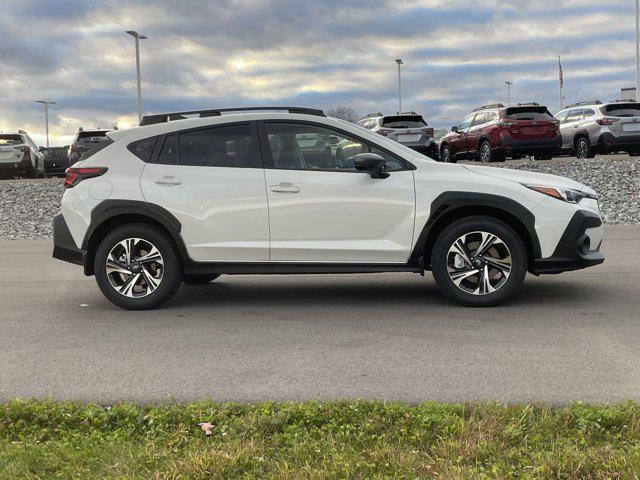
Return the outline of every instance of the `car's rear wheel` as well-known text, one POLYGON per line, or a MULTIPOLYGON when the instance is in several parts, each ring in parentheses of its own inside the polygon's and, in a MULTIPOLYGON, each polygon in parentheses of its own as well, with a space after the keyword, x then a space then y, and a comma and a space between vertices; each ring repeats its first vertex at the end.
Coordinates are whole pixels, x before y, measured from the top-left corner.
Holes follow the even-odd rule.
POLYGON ((172 242, 163 231, 154 226, 146 224, 131 224, 116 228, 103 239, 97 249, 94 262, 94 271, 98 285, 105 297, 114 304, 124 309, 139 310, 155 308, 170 299, 176 292, 181 282, 181 263, 175 247, 172 242))
POLYGON ((206 284, 218 278, 221 274, 183 274, 182 278, 182 282, 186 284, 191 284, 195 285, 206 284))
POLYGON ((582 160, 596 157, 594 153, 589 140, 587 137, 581 136, 576 139, 575 144, 575 154, 576 158, 582 160))
POLYGON ((510 298, 519 288, 526 274, 527 266, 527 253, 521 238, 511 227, 502 221, 491 217, 481 216, 474 216, 461 219, 452 223, 440 234, 434 246, 431 262, 433 275, 439 287, 447 297, 462 305, 478 307, 495 306, 510 298))
POLYGON ((440 157, 441 162, 448 163, 456 163, 455 157, 453 155, 451 148, 448 144, 446 144, 441 148, 440 157))

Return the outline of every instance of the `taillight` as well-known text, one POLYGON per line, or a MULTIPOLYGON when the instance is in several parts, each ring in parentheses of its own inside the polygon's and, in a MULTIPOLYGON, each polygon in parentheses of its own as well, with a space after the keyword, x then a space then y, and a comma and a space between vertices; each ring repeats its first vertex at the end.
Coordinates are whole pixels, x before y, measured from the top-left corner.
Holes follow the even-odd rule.
POLYGON ((427 135, 431 135, 431 137, 434 133, 434 129, 430 127, 426 128, 421 129, 423 130, 423 132, 427 135))
POLYGON ((603 118, 596 120, 597 123, 602 126, 607 126, 612 125, 614 124, 616 120, 614 118, 610 118, 604 117, 606 118, 603 118))
POLYGON ((66 169, 66 178, 64 184, 64 188, 72 188, 85 179, 97 177, 103 175, 108 169, 105 167, 83 167, 73 168, 74 167, 66 169))
POLYGON ((498 127, 501 128, 509 128, 517 126, 517 122, 516 121, 508 120, 503 120, 498 123, 498 127))
POLYGON ((394 130, 390 129, 381 128, 376 132, 381 135, 386 136, 393 132, 393 131, 394 130))

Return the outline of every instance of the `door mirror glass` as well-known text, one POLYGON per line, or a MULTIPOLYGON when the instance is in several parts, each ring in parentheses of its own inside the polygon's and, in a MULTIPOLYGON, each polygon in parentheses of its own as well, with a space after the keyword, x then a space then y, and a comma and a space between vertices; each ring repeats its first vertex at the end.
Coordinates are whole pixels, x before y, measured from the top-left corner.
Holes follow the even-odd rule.
POLYGON ((380 155, 373 153, 362 153, 354 156, 354 162, 356 170, 368 172, 372 178, 385 178, 389 177, 389 173, 385 172, 385 159, 380 155))
POLYGON ((458 132, 458 126, 452 126, 451 128, 451 132, 455 132, 454 133, 458 132))

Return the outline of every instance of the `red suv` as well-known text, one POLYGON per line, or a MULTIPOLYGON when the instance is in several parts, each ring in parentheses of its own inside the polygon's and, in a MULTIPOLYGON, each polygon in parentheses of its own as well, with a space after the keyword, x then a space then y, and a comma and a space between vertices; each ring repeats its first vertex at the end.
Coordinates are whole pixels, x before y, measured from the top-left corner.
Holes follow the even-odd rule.
POLYGON ((457 126, 452 127, 452 131, 442 138, 440 144, 440 159, 444 162, 455 162, 461 158, 478 159, 483 162, 504 161, 507 156, 517 159, 528 154, 542 160, 550 159, 562 146, 562 139, 558 122, 545 107, 535 103, 522 104, 512 107, 506 107, 502 104, 487 105, 476 109, 457 126))

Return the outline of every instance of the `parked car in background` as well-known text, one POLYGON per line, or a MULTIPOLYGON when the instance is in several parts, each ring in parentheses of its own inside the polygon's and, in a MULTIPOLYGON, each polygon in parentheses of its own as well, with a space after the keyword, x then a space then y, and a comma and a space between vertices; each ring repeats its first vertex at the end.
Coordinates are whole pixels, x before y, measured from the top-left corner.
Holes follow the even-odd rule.
POLYGON ((22 176, 35 177, 43 173, 44 155, 38 149, 35 143, 24 130, 20 130, 16 133, 0 133, 0 173, 4 176, 22 176))
POLYGON ((348 122, 326 117, 323 112, 309 108, 261 108, 259 112, 249 108, 198 111, 195 118, 183 119, 187 111, 145 116, 138 128, 108 133, 108 146, 68 169, 60 213, 54 218, 54 257, 84 266, 85 275, 95 275, 100 290, 114 304, 127 309, 154 308, 173 296, 182 283, 208 283, 223 274, 291 274, 404 272, 422 274, 430 269, 440 289, 451 299, 467 306, 492 306, 507 300, 518 290, 526 274, 558 273, 597 265, 605 261, 601 249, 603 229, 596 192, 579 182, 556 176, 506 169, 438 163, 399 143, 348 122), (335 137, 345 148, 345 164, 335 164, 330 149, 311 138, 335 137))
POLYGON ((440 142, 440 160, 446 162, 455 162, 460 159, 472 159, 487 163, 497 161, 503 161, 508 157, 517 159, 529 155, 541 160, 550 159, 560 148, 562 142, 557 120, 551 114, 546 107, 535 103, 522 103, 512 107, 505 107, 502 103, 487 105, 477 108, 449 133, 440 142))
POLYGON ((626 152, 633 156, 640 156, 640 103, 629 101, 619 101, 604 103, 598 100, 580 102, 570 105, 556 114, 562 136, 562 151, 574 155, 579 159, 592 158, 598 153, 626 152))
POLYGON ((100 129, 86 130, 81 127, 78 131, 68 150, 68 156, 69 164, 72 165, 76 163, 82 159, 83 154, 89 151, 96 151, 105 146, 106 134, 113 130, 109 129, 100 129))
POLYGON ((64 174, 65 170, 69 167, 69 163, 68 154, 69 146, 62 147, 43 147, 39 150, 44 156, 45 173, 47 176, 64 174))
POLYGON ((357 122, 357 124, 386 137, 396 141, 417 151, 425 155, 433 157, 437 154, 437 147, 434 138, 434 129, 427 124, 423 117, 415 112, 406 112, 399 114, 386 116, 379 112, 368 115, 357 122))

